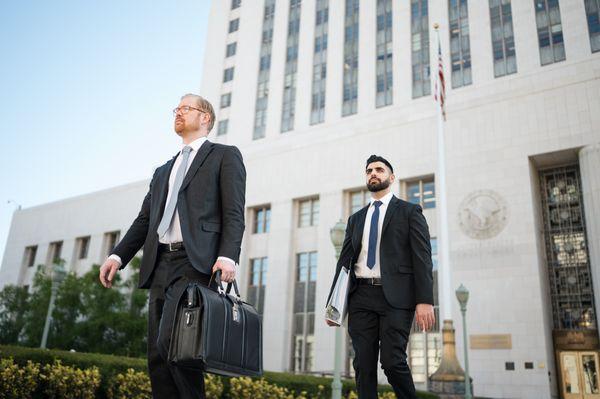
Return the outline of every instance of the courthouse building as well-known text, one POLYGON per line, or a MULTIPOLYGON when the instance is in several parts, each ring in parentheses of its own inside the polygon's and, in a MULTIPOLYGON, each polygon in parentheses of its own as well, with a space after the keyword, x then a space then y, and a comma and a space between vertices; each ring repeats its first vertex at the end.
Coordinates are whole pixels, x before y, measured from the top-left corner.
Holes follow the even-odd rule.
MULTIPOLYGON (((437 118, 432 92, 437 71, 438 37, 433 24, 438 23, 446 80, 446 162, 451 290, 463 283, 470 292, 467 316, 470 371, 476 396, 499 398, 600 398, 597 314, 600 295, 600 6, 599 0, 221 0, 211 2, 201 93, 215 105, 218 121, 210 140, 240 147, 247 167, 246 228, 238 273, 244 296, 264 315, 264 369, 305 373, 332 373, 334 331, 323 322, 323 312, 335 265, 335 252, 330 240, 330 228, 364 206, 369 199, 364 176, 365 161, 370 154, 384 155, 394 165, 397 181, 391 188, 398 197, 421 205, 430 228, 436 277, 436 308, 450 306, 456 332, 458 358, 464 365, 460 309, 452 292, 452 303, 439 303, 437 276, 436 152, 437 118)), ((69 270, 81 273, 104 260, 136 215, 149 184, 148 180, 47 204, 15 211, 0 272, 0 284, 30 285, 34 266, 64 259, 69 270)), ((431 333, 412 333, 408 354, 417 387, 427 389, 427 377, 437 369, 442 351, 439 326, 431 333)), ((352 347, 345 337, 344 372, 351 376, 352 347)))

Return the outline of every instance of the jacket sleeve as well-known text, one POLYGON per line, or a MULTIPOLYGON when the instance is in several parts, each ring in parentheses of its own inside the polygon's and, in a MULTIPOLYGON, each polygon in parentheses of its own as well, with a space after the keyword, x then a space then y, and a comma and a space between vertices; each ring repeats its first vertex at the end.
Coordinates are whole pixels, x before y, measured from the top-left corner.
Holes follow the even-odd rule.
POLYGON ((220 169, 220 190, 222 209, 222 229, 221 240, 219 246, 218 256, 227 257, 238 263, 241 248, 241 244, 245 226, 244 220, 246 177, 246 171, 243 162, 242 155, 237 147, 231 146, 226 149, 223 157, 220 169))
POLYGON ((354 224, 352 216, 350 216, 348 220, 346 229, 345 236, 339 258, 337 263, 336 268, 335 274, 332 282, 326 303, 329 302, 329 299, 333 291, 337 277, 341 270, 342 266, 347 266, 345 267, 351 268, 351 263, 354 256, 354 250, 352 244, 352 240, 354 224))
POLYGON ((433 305, 433 280, 430 236, 426 220, 423 215, 421 206, 417 205, 413 207, 409 216, 409 237, 411 249, 411 257, 414 275, 416 304, 420 304, 425 303, 433 305))
POLYGON ((155 171, 150 183, 149 189, 143 201, 139 214, 134 220, 128 231, 111 253, 120 257, 121 261, 120 269, 123 269, 142 247, 145 241, 148 232, 149 224, 149 217, 151 202, 151 194, 157 171, 155 171))

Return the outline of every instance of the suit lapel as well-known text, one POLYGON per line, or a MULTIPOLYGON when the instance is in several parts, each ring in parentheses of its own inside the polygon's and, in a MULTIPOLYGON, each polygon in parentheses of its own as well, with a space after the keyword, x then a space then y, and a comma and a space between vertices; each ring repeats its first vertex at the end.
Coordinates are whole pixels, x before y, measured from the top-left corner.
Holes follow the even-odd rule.
POLYGON ((158 178, 159 192, 160 196, 159 197, 158 204, 160 211, 159 213, 161 218, 164 211, 166 200, 168 193, 169 177, 175 161, 179 153, 177 153, 163 168, 158 178))
POLYGON ((213 144, 207 140, 201 146, 185 176, 180 190, 181 191, 185 189, 192 179, 197 171, 204 162, 206 158, 213 149, 213 144))
POLYGON ((357 221, 353 234, 353 246, 357 255, 360 251, 362 242, 362 238, 364 229, 366 214, 370 205, 367 205, 356 213, 357 221))
POLYGON ((386 212, 381 232, 382 237, 384 233, 386 228, 390 222, 391 219, 394 212, 397 208, 400 201, 394 196, 393 195, 386 211, 386 212))

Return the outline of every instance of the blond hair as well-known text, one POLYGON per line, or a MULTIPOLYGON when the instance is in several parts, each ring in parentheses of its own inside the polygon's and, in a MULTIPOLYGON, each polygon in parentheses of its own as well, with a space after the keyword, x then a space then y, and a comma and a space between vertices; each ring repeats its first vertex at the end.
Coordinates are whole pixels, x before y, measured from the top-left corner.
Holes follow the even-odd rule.
POLYGON ((188 97, 193 97, 196 101, 198 107, 201 111, 205 112, 210 116, 210 120, 208 126, 208 132, 210 132, 214 126, 215 120, 215 115, 213 107, 211 103, 207 100, 201 96, 196 94, 188 93, 181 97, 181 99, 188 97))

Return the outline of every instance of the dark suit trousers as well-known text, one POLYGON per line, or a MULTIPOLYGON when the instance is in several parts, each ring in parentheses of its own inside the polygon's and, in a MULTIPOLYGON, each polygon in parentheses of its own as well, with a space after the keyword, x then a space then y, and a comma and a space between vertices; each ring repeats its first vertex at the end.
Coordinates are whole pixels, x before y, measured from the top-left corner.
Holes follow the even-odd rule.
POLYGON ((168 364, 167 359, 170 337, 176 309, 176 305, 172 298, 180 296, 189 280, 197 280, 207 285, 211 277, 197 271, 190 263, 185 251, 170 252, 159 254, 156 267, 153 273, 149 296, 148 337, 147 358, 152 390, 153 399, 188 399, 205 398, 203 373, 196 370, 182 368, 168 364))
POLYGON ((381 351, 381 361, 382 367, 397 397, 402 399, 417 398, 411 373, 407 361, 406 350, 415 310, 396 309, 391 307, 385 298, 382 286, 358 285, 355 291, 350 295, 348 309, 348 330, 355 351, 354 366, 359 399, 377 399, 377 370, 379 351, 381 351))

